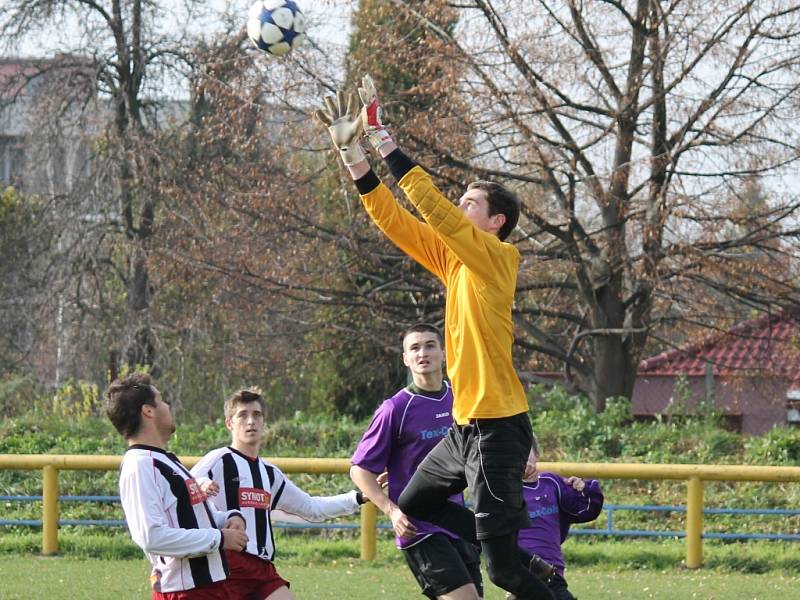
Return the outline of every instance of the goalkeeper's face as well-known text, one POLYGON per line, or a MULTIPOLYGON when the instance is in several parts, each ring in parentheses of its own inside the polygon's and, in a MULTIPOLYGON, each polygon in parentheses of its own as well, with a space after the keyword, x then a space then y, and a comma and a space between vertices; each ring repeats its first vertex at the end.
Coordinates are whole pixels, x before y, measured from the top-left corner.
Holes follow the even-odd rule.
POLYGON ((487 193, 484 189, 474 188, 466 191, 459 201, 458 207, 473 224, 478 229, 497 235, 499 231, 505 222, 505 215, 498 213, 491 216, 487 193))

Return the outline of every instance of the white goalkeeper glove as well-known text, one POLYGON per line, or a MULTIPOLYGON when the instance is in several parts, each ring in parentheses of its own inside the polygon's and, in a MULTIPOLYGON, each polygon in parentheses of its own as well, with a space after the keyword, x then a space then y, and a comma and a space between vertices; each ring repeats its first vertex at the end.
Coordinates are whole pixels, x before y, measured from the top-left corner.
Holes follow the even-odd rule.
POLYGON ((371 144, 377 151, 382 146, 393 141, 391 135, 383 121, 383 111, 379 101, 374 83, 370 75, 365 75, 362 79, 362 86, 357 89, 362 103, 361 115, 365 133, 371 144))
POLYGON ((365 160, 365 156, 358 140, 363 130, 363 124, 361 115, 358 109, 358 102, 355 93, 346 94, 342 91, 338 91, 336 96, 328 96, 324 99, 327 110, 316 110, 315 117, 327 127, 334 144, 339 151, 345 165, 350 166, 365 160))

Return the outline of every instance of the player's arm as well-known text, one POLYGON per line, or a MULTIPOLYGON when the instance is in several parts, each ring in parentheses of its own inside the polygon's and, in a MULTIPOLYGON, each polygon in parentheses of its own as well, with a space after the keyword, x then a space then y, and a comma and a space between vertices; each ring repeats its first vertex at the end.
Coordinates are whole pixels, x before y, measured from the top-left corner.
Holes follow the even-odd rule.
POLYGON ((163 507, 162 494, 156 480, 157 472, 149 461, 139 461, 124 465, 120 478, 120 491, 121 501, 132 540, 146 552, 168 556, 181 557, 201 556, 223 548, 242 549, 246 543, 247 538, 243 532, 228 533, 232 530, 222 530, 209 528, 187 529, 173 527, 166 521, 163 507))
POLYGON ((230 527, 239 528, 241 519, 241 527, 244 528, 245 523, 243 515, 239 510, 237 497, 235 506, 227 506, 228 497, 224 492, 225 486, 223 465, 220 450, 215 450, 202 457, 194 466, 190 472, 203 491, 209 496, 208 503, 217 527, 230 527))
POLYGON ((573 476, 564 479, 559 483, 560 490, 559 507, 561 512, 570 522, 579 523, 592 521, 598 517, 602 509, 604 498, 598 480, 585 480, 573 476))
POLYGON ((327 127, 333 142, 356 184, 367 212, 379 228, 402 250, 440 279, 445 280, 447 257, 446 248, 426 224, 421 222, 398 204, 394 196, 371 169, 357 140, 363 130, 363 115, 359 113, 360 107, 354 94, 347 95, 340 91, 336 96, 325 97, 326 109, 316 111, 316 118, 327 127))
POLYGON ((378 481, 380 475, 390 463, 393 451, 393 441, 397 436, 397 427, 394 406, 390 400, 386 400, 376 410, 351 459, 350 477, 358 488, 385 514, 390 517, 396 533, 401 537, 412 538, 416 533, 416 527, 388 496, 384 494, 378 481))
POLYGON ((358 511, 363 499, 362 495, 356 491, 330 496, 312 496, 298 487, 286 477, 283 473, 276 469, 277 476, 276 481, 282 480, 273 499, 271 507, 292 515, 296 515, 308 521, 317 522, 336 517, 352 514, 358 511))
POLYGON ((436 188, 428 174, 397 147, 382 120, 382 110, 374 84, 370 76, 366 74, 358 91, 362 102, 362 119, 364 130, 370 142, 383 157, 389 169, 409 199, 432 230, 433 234, 471 271, 484 281, 497 281, 498 277, 504 278, 516 273, 517 262, 499 259, 509 251, 495 235, 479 230, 460 210, 436 188))
POLYGON ((208 496, 215 497, 213 504, 220 510, 237 509, 238 506, 231 507, 225 506, 224 493, 221 497, 219 494, 221 488, 220 483, 224 477, 219 451, 215 450, 203 456, 192 468, 190 472, 200 487, 208 496))
POLYGON ((410 538, 416 534, 416 527, 400 509, 383 491, 378 481, 379 474, 372 472, 357 465, 351 465, 350 474, 351 479, 364 495, 377 506, 379 510, 389 517, 395 531, 399 536, 410 538))

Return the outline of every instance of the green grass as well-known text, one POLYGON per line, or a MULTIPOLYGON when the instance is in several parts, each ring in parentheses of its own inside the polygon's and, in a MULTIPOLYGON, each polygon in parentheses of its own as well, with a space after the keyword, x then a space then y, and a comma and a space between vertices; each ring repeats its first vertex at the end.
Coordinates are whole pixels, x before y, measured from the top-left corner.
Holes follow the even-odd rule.
MULTIPOLYGON (((704 545, 705 567, 697 571, 688 571, 681 566, 685 548, 682 540, 607 540, 578 538, 565 543, 570 587, 580 600, 600 600, 625 598, 674 600, 701 599, 751 600, 795 597, 800 581, 800 551, 796 543, 766 542, 729 543, 708 540, 704 545)), ((11 600, 44 597, 54 600, 103 600, 109 598, 128 600, 149 598, 148 583, 149 566, 125 533, 92 533, 84 529, 62 532, 60 557, 41 557, 36 554, 41 540, 40 534, 32 533, 0 536, 0 573, 5 574, 0 599, 11 600)), ((379 537, 377 560, 369 565, 358 560, 358 543, 349 532, 328 532, 324 535, 279 530, 276 534, 277 562, 280 573, 291 581, 298 598, 321 600, 345 598, 349 600, 423 598, 389 536, 379 537)), ((485 599, 503 600, 503 593, 487 581, 485 599)))
MULTIPOLYGON (((577 567, 569 571, 568 578, 575 595, 583 600, 616 600, 620 598, 678 600, 695 599, 756 600, 794 597, 800 579, 779 573, 760 575, 707 571, 693 572, 677 569, 665 571, 577 567)), ((46 597, 51 600, 143 600, 150 597, 147 581, 150 566, 143 559, 121 560, 0 556, 0 570, 5 576, 0 596, 5 600, 26 600, 30 598, 46 597)), ((357 560, 336 560, 318 564, 279 564, 279 572, 290 581, 298 598, 321 600, 346 598, 352 600, 421 598, 416 585, 400 557, 396 555, 390 565, 365 566, 357 560)), ((501 590, 487 583, 485 600, 502 600, 504 596, 501 590)))
MULTIPOLYGON (((567 563, 572 567, 628 570, 671 571, 680 568, 685 556, 685 541, 680 539, 611 539, 582 537, 570 539, 564 546, 567 563)), ((746 574, 779 573, 800 573, 800 545, 796 542, 760 541, 734 542, 715 540, 704 540, 704 571, 709 569, 746 574)), ((280 564, 304 565, 311 564, 326 564, 332 561, 357 561, 359 554, 359 543, 353 532, 327 531, 321 533, 276 530, 276 541, 280 564)), ((60 554, 65 557, 82 559, 139 560, 142 552, 132 542, 124 530, 100 531, 93 528, 63 528, 59 534, 60 554)), ((20 529, 16 531, 4 530, 0 536, 0 557, 36 555, 41 549, 41 531, 20 529)), ((391 566, 398 558, 390 536, 384 531, 379 534, 377 549, 377 564, 391 566)))

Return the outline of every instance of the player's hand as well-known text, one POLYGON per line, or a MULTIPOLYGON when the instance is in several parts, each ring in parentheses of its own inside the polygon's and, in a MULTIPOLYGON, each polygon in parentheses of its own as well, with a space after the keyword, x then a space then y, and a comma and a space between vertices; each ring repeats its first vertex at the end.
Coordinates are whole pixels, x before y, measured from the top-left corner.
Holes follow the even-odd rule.
POLYGON ((538 477, 537 474, 537 468, 538 462, 537 455, 531 450, 527 459, 523 475, 523 481, 530 482, 536 481, 538 477))
POLYGON ((565 478, 564 481, 566 484, 571 486, 575 491, 580 492, 584 491, 585 485, 585 481, 575 476, 570 476, 572 477, 565 478))
POLYGON ((411 538, 415 536, 417 532, 417 528, 399 508, 395 506, 390 511, 389 516, 396 534, 403 538, 411 538))
POLYGON ((208 496, 216 496, 219 492, 220 488, 218 483, 212 480, 205 480, 200 486, 201 490, 208 496))
POLYGON ((317 110, 315 114, 316 118, 327 127, 335 146, 339 151, 345 164, 349 166, 363 161, 365 156, 358 139, 363 130, 363 124, 356 95, 352 92, 348 94, 339 90, 335 96, 329 96, 325 97, 326 110, 317 110))
POLYGON ((246 533, 242 530, 234 528, 223 528, 221 530, 223 537, 223 545, 222 547, 224 550, 241 551, 246 547, 248 540, 246 533))
POLYGON ((371 144, 377 150, 382 146, 393 141, 386 125, 383 120, 383 110, 378 97, 376 88, 370 75, 365 75, 362 79, 362 84, 358 91, 362 104, 361 114, 365 133, 371 144))
POLYGON ((234 515, 227 519, 223 527, 231 529, 236 529, 242 531, 246 531, 246 524, 243 518, 237 515, 234 515))
POLYGON ((384 471, 376 477, 376 481, 380 487, 385 489, 388 485, 388 471, 384 471))

